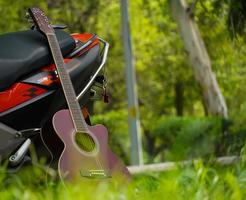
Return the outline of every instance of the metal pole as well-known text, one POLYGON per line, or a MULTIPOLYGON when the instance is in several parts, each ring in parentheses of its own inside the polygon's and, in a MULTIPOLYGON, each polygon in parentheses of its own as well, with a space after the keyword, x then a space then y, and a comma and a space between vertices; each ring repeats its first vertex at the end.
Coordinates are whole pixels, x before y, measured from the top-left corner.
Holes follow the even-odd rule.
POLYGON ((136 80, 136 76, 135 72, 133 55, 132 51, 130 31, 129 21, 128 6, 128 1, 126 0, 121 0, 121 7, 122 27, 122 31, 124 46, 125 65, 126 73, 127 92, 128 100, 128 120, 131 137, 131 164, 134 165, 140 165, 143 163, 142 148, 141 135, 140 128, 139 111, 138 100, 136 80))

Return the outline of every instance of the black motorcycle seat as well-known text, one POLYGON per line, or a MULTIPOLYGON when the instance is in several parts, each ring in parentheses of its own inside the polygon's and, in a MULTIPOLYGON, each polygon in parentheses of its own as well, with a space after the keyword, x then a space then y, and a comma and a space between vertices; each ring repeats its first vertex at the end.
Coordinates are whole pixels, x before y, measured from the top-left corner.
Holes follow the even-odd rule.
MULTIPOLYGON (((0 35, 0 91, 10 86, 18 79, 22 76, 26 75, 32 71, 36 70, 43 66, 45 66, 49 64, 53 61, 46 37, 43 34, 36 30, 29 30, 25 31, 3 34, 5 35, 0 35)), ((75 47, 75 42, 73 38, 67 33, 61 30, 55 30, 56 35, 63 55, 64 56, 68 55, 75 47)))

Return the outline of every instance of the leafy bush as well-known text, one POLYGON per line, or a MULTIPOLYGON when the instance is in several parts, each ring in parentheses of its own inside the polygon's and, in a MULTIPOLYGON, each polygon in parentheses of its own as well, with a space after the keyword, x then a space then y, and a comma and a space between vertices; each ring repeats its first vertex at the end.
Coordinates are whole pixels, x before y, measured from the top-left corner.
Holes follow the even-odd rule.
MULTIPOLYGON (((201 157, 206 157, 214 154, 218 156, 223 156, 227 154, 239 154, 242 147, 243 147, 246 137, 245 130, 239 128, 235 129, 231 122, 223 120, 217 117, 205 117, 201 118, 189 117, 175 117, 177 116, 168 117, 167 116, 156 118, 152 117, 142 120, 142 127, 145 161, 148 162, 157 162, 171 160, 183 160, 201 157)), ((127 112, 124 110, 106 112, 105 114, 95 115, 93 118, 93 124, 101 123, 108 127, 109 133, 109 142, 114 152, 115 152, 129 164, 130 148, 129 133, 127 125, 127 112)))
MULTIPOLYGON (((216 143, 221 134, 221 120, 218 118, 203 118, 181 117, 162 117, 154 121, 156 126, 153 126, 152 130, 146 132, 148 132, 155 136, 155 148, 159 148, 159 156, 166 160, 180 160, 184 159, 210 155, 214 153, 216 149, 216 143)), ((152 127, 150 126, 144 126, 147 127, 152 127)))
POLYGON ((93 124, 102 124, 106 126, 108 130, 109 136, 109 145, 116 154, 122 158, 125 162, 129 164, 130 148, 129 134, 128 129, 127 116, 127 112, 124 110, 120 110, 116 111, 111 111, 104 114, 97 115, 93 116, 92 120, 93 124))

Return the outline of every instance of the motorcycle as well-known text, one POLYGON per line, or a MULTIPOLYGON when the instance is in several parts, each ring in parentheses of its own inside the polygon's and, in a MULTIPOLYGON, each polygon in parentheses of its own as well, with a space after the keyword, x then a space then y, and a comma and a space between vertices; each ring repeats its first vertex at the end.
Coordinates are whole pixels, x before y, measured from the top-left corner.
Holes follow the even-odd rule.
MULTIPOLYGON (((0 42, 1 46, 0 53, 0 165, 8 161, 8 171, 13 172, 17 171, 25 164, 33 163, 29 155, 28 150, 32 143, 38 156, 48 156, 48 153, 42 141, 41 135, 41 131, 45 129, 49 129, 49 121, 56 112, 67 107, 66 101, 61 87, 57 73, 45 36, 33 27, 29 30, 5 34, 0 36, 0 42)), ((90 119, 87 109, 91 101, 102 99, 107 102, 106 87, 106 78, 103 73, 103 68, 106 62, 109 46, 107 42, 93 34, 69 34, 64 31, 65 26, 54 25, 55 33, 57 38, 71 79, 84 116, 88 124, 90 124, 90 119)), ((57 142, 54 138, 50 137, 50 142, 57 142)))

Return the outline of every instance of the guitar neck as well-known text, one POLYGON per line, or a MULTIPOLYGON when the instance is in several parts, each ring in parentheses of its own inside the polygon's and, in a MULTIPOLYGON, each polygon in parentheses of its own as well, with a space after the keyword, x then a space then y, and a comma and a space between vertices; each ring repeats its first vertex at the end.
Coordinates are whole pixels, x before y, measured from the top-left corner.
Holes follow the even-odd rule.
POLYGON ((65 67, 65 65, 58 41, 57 40, 55 33, 50 33, 46 34, 50 47, 52 54, 57 70, 59 77, 63 90, 70 112, 76 131, 88 131, 88 128, 81 111, 81 109, 74 90, 71 79, 65 67))

